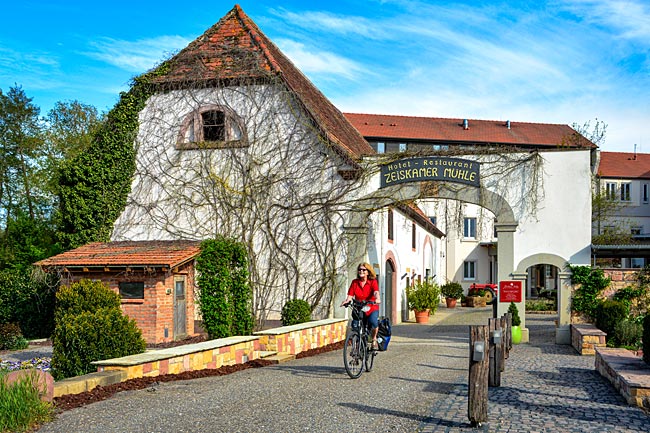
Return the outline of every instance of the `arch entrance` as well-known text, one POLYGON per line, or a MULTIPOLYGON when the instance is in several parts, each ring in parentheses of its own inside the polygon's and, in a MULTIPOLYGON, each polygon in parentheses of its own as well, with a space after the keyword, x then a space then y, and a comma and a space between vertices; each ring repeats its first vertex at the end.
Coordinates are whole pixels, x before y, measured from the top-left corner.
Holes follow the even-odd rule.
MULTIPOLYGON (((465 159, 429 157, 407 158, 386 162, 387 157, 374 158, 368 161, 369 172, 373 173, 354 202, 354 207, 345 216, 344 231, 347 238, 348 282, 356 276, 356 264, 364 260, 375 264, 380 275, 385 274, 388 257, 377 257, 377 249, 373 250, 374 260, 369 260, 368 242, 371 231, 370 215, 382 208, 423 199, 445 199, 474 204, 486 209, 494 215, 497 241, 494 281, 520 281, 524 291, 517 306, 522 320, 522 339, 525 343, 529 337, 525 321, 525 296, 533 288, 528 271, 542 265, 555 266, 558 294, 558 327, 556 333, 556 343, 570 344, 569 332, 570 316, 570 274, 562 271, 567 264, 589 264, 591 237, 590 226, 583 223, 591 218, 590 172, 574 174, 567 168, 574 167, 589 167, 589 154, 585 152, 548 152, 534 164, 530 153, 469 156, 465 159), (557 197, 572 197, 572 206, 568 206, 557 197), (543 169, 536 165, 543 158, 543 169), (459 169, 466 166, 472 169, 464 170, 459 169), (443 169, 452 165, 455 169, 443 169)), ((412 273, 400 268, 399 256, 391 262, 398 271, 391 280, 391 289, 384 294, 389 310, 384 312, 394 320, 400 321, 396 295, 397 286, 413 277, 412 273)), ((506 314, 509 304, 497 299, 497 315, 506 314)), ((427 275, 426 270, 426 263, 417 275, 427 275)), ((432 251, 431 256, 440 257, 439 251, 432 251)))

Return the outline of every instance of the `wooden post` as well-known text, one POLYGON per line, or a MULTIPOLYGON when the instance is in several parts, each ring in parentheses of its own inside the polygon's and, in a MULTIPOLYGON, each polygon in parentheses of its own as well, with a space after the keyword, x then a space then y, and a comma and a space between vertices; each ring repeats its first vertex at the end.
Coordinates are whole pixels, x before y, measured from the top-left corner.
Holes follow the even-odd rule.
POLYGON ((482 325, 470 326, 469 363, 468 398, 468 417, 470 422, 473 427, 478 426, 487 421, 488 387, 489 359, 488 353, 489 345, 488 338, 489 334, 488 330, 488 326, 482 325), (484 350, 482 359, 478 360, 474 360, 475 349, 478 343, 482 343, 484 350))
POLYGON ((507 335, 507 339, 506 358, 510 357, 509 356, 509 353, 512 348, 512 335, 511 331, 512 321, 512 317, 511 313, 506 313, 507 328, 506 331, 507 335))
POLYGON ((499 352, 501 372, 505 372, 505 362, 507 350, 507 341, 506 337, 507 333, 507 318, 503 315, 499 320, 500 327, 502 330, 502 343, 499 352))
POLYGON ((500 330, 500 320, 495 318, 490 318, 488 321, 489 335, 488 333, 489 343, 489 368, 488 385, 491 387, 496 387, 500 386, 500 378, 502 369, 500 353, 502 349, 502 345, 501 341, 498 345, 494 343, 493 335, 493 331, 500 330))

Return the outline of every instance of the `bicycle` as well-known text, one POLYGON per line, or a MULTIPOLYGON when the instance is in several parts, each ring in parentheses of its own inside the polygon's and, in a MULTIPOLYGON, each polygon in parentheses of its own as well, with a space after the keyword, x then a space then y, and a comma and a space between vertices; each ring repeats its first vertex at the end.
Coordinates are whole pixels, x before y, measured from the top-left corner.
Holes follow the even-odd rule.
POLYGON ((373 350, 371 346, 368 342, 368 338, 371 334, 370 325, 366 319, 364 312, 369 309, 369 304, 374 304, 374 302, 368 301, 359 301, 353 300, 344 306, 351 307, 352 311, 351 318, 350 331, 346 337, 343 352, 345 370, 350 377, 354 379, 359 378, 363 372, 364 366, 367 373, 372 370, 374 363, 374 359, 377 354, 377 350, 373 350))

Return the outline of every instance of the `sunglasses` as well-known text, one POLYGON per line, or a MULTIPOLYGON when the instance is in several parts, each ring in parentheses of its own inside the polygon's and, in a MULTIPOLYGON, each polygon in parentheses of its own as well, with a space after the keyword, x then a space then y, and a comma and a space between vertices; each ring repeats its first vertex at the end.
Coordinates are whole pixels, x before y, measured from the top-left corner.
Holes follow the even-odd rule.
POLYGON ((363 268, 359 268, 358 271, 359 272, 363 271, 367 271, 367 269, 363 268))

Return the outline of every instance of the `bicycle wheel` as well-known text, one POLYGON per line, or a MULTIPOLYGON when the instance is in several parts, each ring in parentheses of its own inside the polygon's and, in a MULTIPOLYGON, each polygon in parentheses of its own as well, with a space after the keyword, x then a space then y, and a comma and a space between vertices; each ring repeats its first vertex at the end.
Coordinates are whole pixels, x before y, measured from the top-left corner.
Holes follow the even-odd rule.
POLYGON ((351 378, 356 379, 362 374, 365 355, 365 346, 361 340, 358 333, 351 333, 346 339, 343 351, 344 363, 345 369, 347 373, 351 378))
POLYGON ((374 359, 378 351, 372 350, 367 346, 367 348, 365 360, 365 368, 366 372, 370 372, 372 370, 374 362, 374 359))

